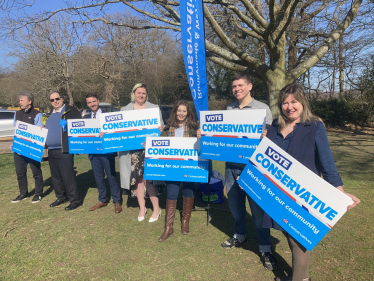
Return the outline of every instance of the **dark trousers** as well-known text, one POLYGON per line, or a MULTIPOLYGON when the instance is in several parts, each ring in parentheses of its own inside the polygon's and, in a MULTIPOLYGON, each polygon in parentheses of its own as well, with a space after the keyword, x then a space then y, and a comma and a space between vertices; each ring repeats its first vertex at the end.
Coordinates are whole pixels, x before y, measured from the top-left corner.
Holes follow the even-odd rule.
MULTIPOLYGON (((179 193, 180 186, 182 182, 174 181, 173 181, 164 182, 167 184, 167 199, 170 200, 177 200, 179 193)), ((183 196, 188 198, 192 198, 193 196, 193 192, 195 185, 195 183, 191 182, 183 182, 183 196)))
POLYGON ((80 203, 79 195, 78 194, 76 178, 74 170, 74 154, 66 154, 62 153, 61 149, 55 149, 53 150, 49 150, 48 153, 50 169, 52 181, 53 186, 57 199, 64 201, 67 200, 71 203, 80 203))
POLYGON ((109 201, 107 195, 107 191, 105 181, 105 177, 104 170, 106 174, 108 179, 113 203, 121 203, 120 189, 117 182, 115 167, 115 158, 113 154, 90 154, 89 157, 96 182, 99 194, 99 201, 103 203, 107 203, 109 201))
POLYGON ((18 154, 14 152, 14 160, 16 171, 17 178, 20 192, 21 195, 28 195, 28 190, 27 169, 27 165, 29 164, 35 180, 35 196, 43 196, 43 179, 40 162, 34 160, 18 154))

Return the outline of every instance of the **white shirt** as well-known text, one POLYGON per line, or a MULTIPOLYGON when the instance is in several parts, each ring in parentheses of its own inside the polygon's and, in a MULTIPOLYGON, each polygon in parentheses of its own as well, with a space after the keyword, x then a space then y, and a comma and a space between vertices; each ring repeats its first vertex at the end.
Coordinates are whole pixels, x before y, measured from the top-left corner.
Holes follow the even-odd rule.
POLYGON ((55 108, 52 113, 55 113, 60 112, 65 109, 65 103, 61 108, 56 111, 55 108))
MULTIPOLYGON (((95 119, 96 118, 97 120, 102 112, 101 108, 99 108, 96 113, 95 119)), ((91 112, 91 119, 93 119, 93 116, 94 112, 91 112)))

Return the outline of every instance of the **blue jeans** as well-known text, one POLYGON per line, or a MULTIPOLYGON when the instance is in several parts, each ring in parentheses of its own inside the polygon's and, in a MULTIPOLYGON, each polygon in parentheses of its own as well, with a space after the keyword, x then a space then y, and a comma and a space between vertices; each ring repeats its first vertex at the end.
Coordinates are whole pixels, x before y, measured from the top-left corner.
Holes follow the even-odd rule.
MULTIPOLYGON (((167 186, 167 199, 170 200, 177 200, 179 193, 180 186, 181 182, 175 181, 170 181, 166 182, 167 186)), ((183 196, 188 198, 192 198, 193 197, 194 183, 188 182, 183 182, 183 196)))
POLYGON ((236 180, 241 173, 243 169, 239 167, 226 163, 225 176, 229 207, 233 217, 234 237, 242 242, 246 238, 246 234, 247 230, 246 225, 246 198, 248 198, 250 209, 251 207, 252 217, 255 227, 257 236, 259 243, 259 250, 262 252, 271 252, 272 246, 270 236, 270 229, 264 228, 262 226, 264 212, 251 197, 247 195, 245 191, 240 188, 236 180))

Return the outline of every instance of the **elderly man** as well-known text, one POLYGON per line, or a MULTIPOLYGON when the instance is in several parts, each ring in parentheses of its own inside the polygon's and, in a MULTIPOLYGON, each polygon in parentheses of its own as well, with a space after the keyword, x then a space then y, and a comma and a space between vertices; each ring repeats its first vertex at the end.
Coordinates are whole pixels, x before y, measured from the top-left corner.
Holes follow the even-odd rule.
MULTIPOLYGON (((20 193, 20 195, 16 198, 10 202, 15 203, 28 198, 27 164, 29 164, 35 180, 35 195, 33 199, 32 198, 32 203, 37 203, 41 201, 43 194, 43 177, 41 169, 41 163, 34 160, 14 152, 14 160, 20 193)), ((15 115, 14 124, 15 127, 15 121, 20 121, 28 123, 33 125, 40 126, 42 125, 41 118, 42 120, 42 114, 37 110, 33 108, 34 97, 32 93, 28 92, 20 92, 18 95, 19 103, 21 110, 17 111, 15 115)))
POLYGON ((70 205, 65 208, 66 211, 74 210, 82 204, 78 194, 76 178, 74 168, 74 155, 69 153, 67 129, 67 119, 80 119, 81 117, 80 113, 76 108, 64 103, 64 101, 58 92, 52 92, 50 95, 50 100, 53 110, 42 118, 43 123, 48 130, 48 135, 46 141, 46 145, 48 149, 48 154, 52 183, 57 199, 56 201, 50 204, 50 207, 59 207, 60 205, 69 201, 70 205))
MULTIPOLYGON (((102 207, 107 206, 109 200, 106 194, 106 190, 105 177, 104 170, 106 174, 108 179, 108 180, 114 205, 114 210, 116 214, 120 213, 122 211, 121 200, 121 192, 117 182, 115 167, 115 158, 118 153, 110 153, 106 154, 89 154, 89 159, 90 159, 93 172, 96 182, 99 194, 99 199, 98 203, 89 209, 89 211, 94 211, 102 207)), ((101 113, 102 115, 102 111, 99 106, 99 100, 96 94, 87 94, 86 97, 87 106, 91 109, 91 115, 86 118, 98 119, 101 113)))

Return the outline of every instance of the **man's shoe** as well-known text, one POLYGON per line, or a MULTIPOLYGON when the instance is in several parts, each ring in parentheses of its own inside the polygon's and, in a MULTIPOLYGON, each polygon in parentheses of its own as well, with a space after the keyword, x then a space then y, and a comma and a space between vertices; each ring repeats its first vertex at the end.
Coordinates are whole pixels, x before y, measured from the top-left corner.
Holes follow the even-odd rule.
POLYGON ((99 201, 97 204, 90 208, 89 207, 89 211, 93 211, 105 206, 107 206, 107 203, 103 203, 99 201))
POLYGON ((67 202, 67 200, 61 200, 57 199, 57 200, 49 205, 51 207, 60 207, 60 205, 67 202))
POLYGON ((33 199, 32 198, 32 203, 39 203, 41 201, 42 197, 40 196, 35 195, 33 199))
POLYGON ((115 212, 117 214, 121 212, 122 211, 122 207, 120 203, 118 203, 118 202, 114 204, 115 212))
POLYGON ((277 263, 273 255, 269 252, 261 252, 262 261, 265 268, 269 270, 276 270, 277 268, 277 263))
POLYGON ((14 200, 10 201, 13 203, 17 203, 22 200, 24 200, 28 198, 28 195, 21 195, 17 196, 14 200))
POLYGON ((235 247, 239 247, 244 245, 248 243, 248 241, 246 237, 242 242, 235 238, 231 238, 221 244, 221 246, 225 249, 230 249, 235 247))
POLYGON ((79 207, 81 204, 77 203, 72 203, 66 207, 65 210, 68 211, 73 210, 79 207))

